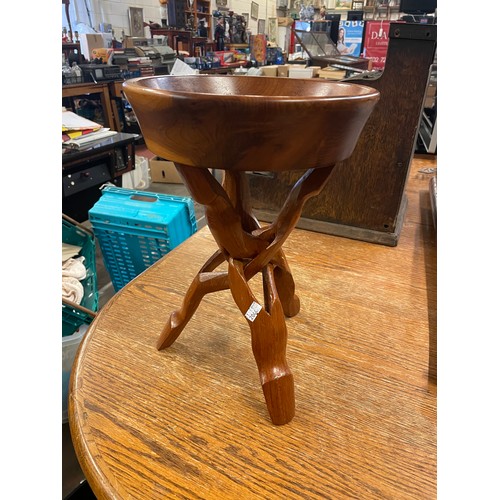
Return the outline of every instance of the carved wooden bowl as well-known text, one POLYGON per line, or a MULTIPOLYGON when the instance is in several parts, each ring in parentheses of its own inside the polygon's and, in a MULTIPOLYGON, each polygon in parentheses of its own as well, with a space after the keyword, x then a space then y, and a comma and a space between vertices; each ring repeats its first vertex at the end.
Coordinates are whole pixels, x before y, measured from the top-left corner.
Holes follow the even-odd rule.
POLYGON ((350 156, 361 132, 379 97, 379 91, 359 84, 327 81, 320 79, 299 79, 272 77, 220 75, 196 75, 192 76, 158 76, 133 79, 124 83, 123 90, 135 113, 148 149, 160 157, 189 166, 242 171, 280 171, 330 166, 350 156))

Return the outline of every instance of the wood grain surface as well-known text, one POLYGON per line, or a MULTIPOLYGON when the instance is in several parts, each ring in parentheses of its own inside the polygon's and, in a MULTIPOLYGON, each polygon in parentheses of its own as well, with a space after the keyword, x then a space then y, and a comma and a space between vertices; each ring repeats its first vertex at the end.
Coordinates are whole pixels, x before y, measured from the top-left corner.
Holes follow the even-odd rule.
MULTIPOLYGON (((70 384, 69 411, 71 433, 82 468, 97 498, 178 499, 327 499, 349 498, 376 499, 431 499, 436 497, 436 244, 429 194, 429 175, 418 171, 435 163, 414 159, 407 188, 409 205, 398 246, 390 247, 295 229, 283 245, 301 303, 300 313, 286 320, 288 333, 287 360, 294 374, 296 407, 292 423, 274 427, 267 412, 252 351, 248 325, 227 290, 207 295, 181 335, 172 346, 159 352, 155 344, 171 312, 179 307, 193 277, 217 246, 207 228, 202 229, 127 285, 109 301, 91 325, 76 358, 70 384)), ((254 294, 261 299, 263 290, 255 289, 254 294)))

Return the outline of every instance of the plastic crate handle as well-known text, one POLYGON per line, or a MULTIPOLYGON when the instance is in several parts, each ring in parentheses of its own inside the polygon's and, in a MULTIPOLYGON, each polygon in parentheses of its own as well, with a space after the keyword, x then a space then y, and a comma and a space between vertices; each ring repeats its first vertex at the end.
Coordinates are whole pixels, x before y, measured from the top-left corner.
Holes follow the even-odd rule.
POLYGON ((158 201, 158 197, 143 195, 145 194, 137 195, 139 194, 135 194, 130 196, 130 199, 137 201, 148 202, 156 202, 158 201))
POLYGON ((97 316, 97 313, 74 302, 66 299, 62 298, 62 303, 67 306, 80 311, 94 318, 97 316))

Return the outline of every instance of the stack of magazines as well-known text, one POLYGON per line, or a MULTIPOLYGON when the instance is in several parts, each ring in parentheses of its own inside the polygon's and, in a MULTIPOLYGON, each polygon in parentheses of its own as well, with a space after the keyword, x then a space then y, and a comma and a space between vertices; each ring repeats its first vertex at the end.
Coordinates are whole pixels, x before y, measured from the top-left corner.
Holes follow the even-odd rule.
POLYGON ((78 149, 91 143, 116 134, 117 132, 104 127, 97 123, 80 116, 72 112, 63 107, 62 114, 62 146, 66 148, 78 149))

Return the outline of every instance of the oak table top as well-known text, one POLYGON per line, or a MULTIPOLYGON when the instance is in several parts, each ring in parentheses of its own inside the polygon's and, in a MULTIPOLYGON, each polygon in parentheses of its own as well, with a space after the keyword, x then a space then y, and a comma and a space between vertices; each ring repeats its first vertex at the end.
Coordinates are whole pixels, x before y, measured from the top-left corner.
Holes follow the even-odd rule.
POLYGON ((345 498, 436 498, 436 382, 433 376, 432 355, 436 313, 435 245, 430 206, 421 207, 425 176, 413 173, 409 191, 409 209, 398 247, 390 247, 300 230, 293 231, 284 245, 302 305, 299 315, 286 320, 288 331, 287 356, 295 377, 296 417, 288 424, 274 427, 268 417, 252 353, 248 328, 228 290, 206 296, 180 338, 169 348, 158 351, 155 343, 171 311, 179 306, 192 277, 217 246, 206 226, 123 288, 105 306, 90 327, 77 355, 72 375, 69 400, 70 427, 77 457, 97 498, 227 498, 306 499, 345 498))

